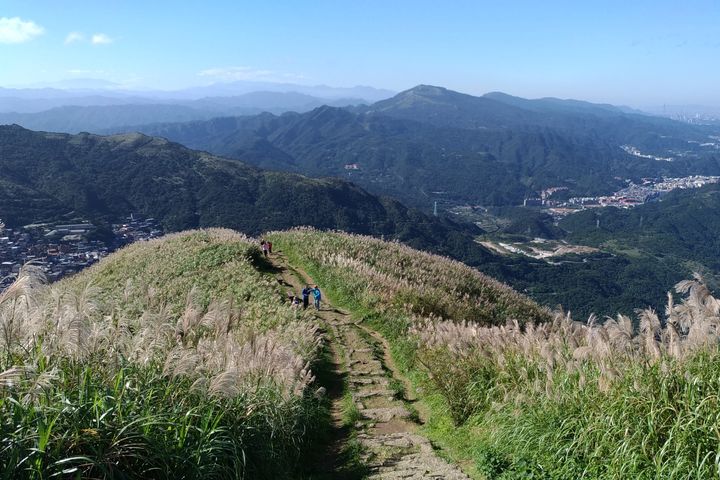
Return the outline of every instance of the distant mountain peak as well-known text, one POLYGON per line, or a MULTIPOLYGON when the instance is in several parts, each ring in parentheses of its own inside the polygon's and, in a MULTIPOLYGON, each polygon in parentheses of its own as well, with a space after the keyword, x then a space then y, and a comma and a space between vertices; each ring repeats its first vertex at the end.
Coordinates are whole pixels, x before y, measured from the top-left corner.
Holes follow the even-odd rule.
POLYGON ((500 91, 492 91, 482 95, 483 97, 493 99, 518 99, 521 97, 517 97, 500 91))
POLYGON ((471 99, 476 98, 437 86, 421 84, 412 88, 399 93, 393 97, 376 103, 371 106, 371 110, 378 112, 400 109, 403 110, 416 108, 420 106, 437 106, 444 105, 453 107, 464 99, 471 99))
POLYGON ((396 96, 409 95, 434 96, 441 96, 446 95, 452 93, 457 93, 442 87, 424 84, 420 84, 408 90, 401 92, 396 96))

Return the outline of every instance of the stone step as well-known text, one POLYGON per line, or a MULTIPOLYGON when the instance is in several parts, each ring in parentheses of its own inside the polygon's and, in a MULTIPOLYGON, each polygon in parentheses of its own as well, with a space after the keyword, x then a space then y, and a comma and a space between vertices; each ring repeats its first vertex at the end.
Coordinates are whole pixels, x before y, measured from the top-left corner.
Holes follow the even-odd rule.
POLYGON ((384 371, 382 370, 368 369, 361 370, 353 369, 351 373, 355 376, 366 376, 379 377, 384 376, 384 371))
POLYGON ((348 380, 349 384, 360 385, 378 385, 387 386, 389 385, 389 381, 388 377, 382 376, 354 376, 351 371, 348 380))
POLYGON ((380 361, 373 359, 356 359, 354 360, 349 360, 348 363, 349 367, 351 368, 357 365, 367 366, 371 366, 374 368, 382 369, 382 364, 380 361))
POLYGON ((358 348, 356 349, 349 349, 347 350, 348 354, 357 353, 372 353, 373 351, 373 349, 369 348, 358 348))
POLYGON ((410 417, 411 413, 404 407, 400 406, 394 407, 372 408, 365 409, 361 409, 360 413, 364 418, 381 422, 388 422, 395 418, 405 419, 410 417))
POLYGON ((386 479, 401 478, 412 479, 416 478, 429 479, 464 480, 469 480, 468 476, 461 472, 458 468, 442 459, 435 454, 414 453, 403 456, 391 465, 385 465, 375 469, 376 473, 367 478, 377 478, 386 479))
POLYGON ((361 399, 375 397, 379 397, 394 398, 395 392, 391 390, 387 389, 381 390, 375 390, 361 391, 351 392, 352 396, 357 399, 361 399))

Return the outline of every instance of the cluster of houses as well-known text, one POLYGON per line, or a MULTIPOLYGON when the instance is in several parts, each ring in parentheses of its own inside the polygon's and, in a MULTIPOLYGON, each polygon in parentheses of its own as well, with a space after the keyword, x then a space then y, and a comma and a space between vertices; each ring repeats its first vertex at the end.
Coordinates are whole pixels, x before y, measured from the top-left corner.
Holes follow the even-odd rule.
POLYGON ((643 178, 638 184, 631 182, 624 188, 608 196, 573 197, 563 201, 551 199, 552 194, 558 191, 567 189, 563 187, 559 187, 543 190, 539 197, 526 198, 523 205, 527 207, 544 207, 552 216, 557 218, 588 208, 609 207, 630 208, 654 200, 671 191, 678 189, 699 188, 708 184, 720 182, 720 176, 704 176, 694 175, 685 177, 671 178, 643 178))
POLYGON ((94 224, 84 221, 77 221, 73 223, 38 223, 15 228, 8 228, 0 222, 0 292, 12 284, 23 265, 30 263, 41 268, 49 281, 55 281, 67 275, 75 273, 91 265, 118 248, 130 243, 157 237, 164 234, 153 218, 143 219, 131 215, 121 223, 112 225, 112 235, 102 234, 94 224))

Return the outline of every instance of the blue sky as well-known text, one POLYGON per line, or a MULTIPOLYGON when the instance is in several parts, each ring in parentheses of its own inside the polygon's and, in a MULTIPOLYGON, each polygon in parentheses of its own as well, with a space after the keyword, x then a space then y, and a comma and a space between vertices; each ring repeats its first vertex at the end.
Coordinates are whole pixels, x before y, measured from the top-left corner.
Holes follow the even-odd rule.
POLYGON ((340 86, 365 85, 401 90, 422 83, 439 85, 473 94, 501 91, 526 97, 554 96, 633 105, 690 104, 720 105, 720 2, 716 0, 534 1, 412 1, 396 0, 272 1, 116 0, 90 1, 0 0, 0 86, 23 86, 76 78, 99 78, 131 87, 172 89, 235 79, 246 79, 340 86))

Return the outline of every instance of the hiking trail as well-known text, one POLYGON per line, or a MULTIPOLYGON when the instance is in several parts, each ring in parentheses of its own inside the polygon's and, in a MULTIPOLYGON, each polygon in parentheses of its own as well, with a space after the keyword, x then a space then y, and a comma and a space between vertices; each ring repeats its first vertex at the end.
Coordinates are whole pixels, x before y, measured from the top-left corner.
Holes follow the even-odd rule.
MULTIPOLYGON (((323 295, 322 309, 315 314, 329 329, 328 341, 330 349, 333 353, 336 373, 344 377, 347 388, 358 411, 360 418, 352 428, 361 447, 360 457, 368 472, 366 479, 429 479, 470 480, 459 468, 440 457, 428 439, 417 433, 417 412, 407 406, 407 399, 399 398, 397 385, 407 386, 408 382, 392 366, 388 345, 380 335, 352 318, 350 314, 335 308, 320 284, 323 295)), ((298 294, 304 284, 316 284, 303 270, 290 265, 283 252, 274 252, 269 259, 278 270, 277 280, 298 294)), ((336 432, 331 454, 337 455, 340 450, 339 444, 347 440, 347 432, 342 435, 342 395, 331 395, 333 427, 336 432)), ((340 468, 336 461, 329 468, 340 468)))

